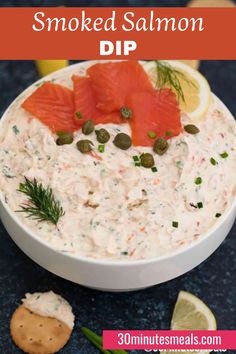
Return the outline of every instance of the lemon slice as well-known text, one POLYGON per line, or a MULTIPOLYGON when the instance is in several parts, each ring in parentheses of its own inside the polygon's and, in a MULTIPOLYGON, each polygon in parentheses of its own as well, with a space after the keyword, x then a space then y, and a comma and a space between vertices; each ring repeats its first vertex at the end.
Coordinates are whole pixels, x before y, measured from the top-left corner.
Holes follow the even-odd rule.
POLYGON ((67 66, 68 66, 68 60, 36 60, 36 65, 38 70, 41 77, 45 76, 51 73, 67 66))
MULTIPOLYGON (((211 102, 211 93, 209 85, 206 79, 196 70, 187 65, 182 62, 178 61, 167 60, 162 63, 166 63, 182 74, 179 75, 177 74, 184 96, 185 100, 184 101, 180 98, 179 104, 182 111, 188 114, 193 121, 197 121, 203 118, 208 109, 211 102)), ((157 79, 157 73, 155 60, 144 64, 144 68, 150 77, 155 86, 157 79)))
POLYGON ((186 5, 189 7, 228 7, 232 8, 236 6, 232 0, 196 0, 192 0, 186 5))
MULTIPOLYGON (((209 307, 201 300, 197 297, 189 293, 184 291, 180 291, 175 306, 171 322, 171 330, 217 330, 217 325, 215 317, 209 307)), ((197 351, 191 352, 187 351, 183 351, 180 353, 187 354, 206 354, 211 353, 208 351, 197 351)), ((162 354, 170 354, 174 352, 168 351, 163 351, 162 354)))
POLYGON ((196 70, 198 70, 200 65, 200 60, 180 60, 180 62, 181 62, 188 65, 192 68, 196 70))
POLYGON ((204 302, 194 295, 190 293, 184 291, 180 291, 175 306, 171 322, 171 329, 174 330, 216 330, 217 326, 215 317, 210 309, 204 302))

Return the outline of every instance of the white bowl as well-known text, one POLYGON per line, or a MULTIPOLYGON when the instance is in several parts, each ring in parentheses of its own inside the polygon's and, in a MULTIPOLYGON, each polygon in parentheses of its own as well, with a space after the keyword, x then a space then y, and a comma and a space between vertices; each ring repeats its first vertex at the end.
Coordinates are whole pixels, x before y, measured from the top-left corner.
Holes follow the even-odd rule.
MULTIPOLYGON (((0 192, 0 217, 8 233, 22 251, 37 263, 49 271, 61 277, 82 285, 100 290, 115 291, 127 291, 140 289, 164 282, 177 277, 189 271, 198 265, 211 255, 219 246, 223 241, 229 232, 235 220, 236 208, 236 198, 222 216, 210 230, 198 240, 191 244, 171 254, 151 259, 134 261, 116 261, 102 260, 79 257, 57 251, 44 241, 38 237, 18 219, 5 202, 2 194, 0 192)), ((233 118, 231 114, 220 100, 216 98, 222 106, 228 113, 233 118)), ((2 117, 1 122, 5 119, 7 115, 7 110, 2 117)), ((70 71, 71 69, 61 69, 64 71, 70 71)), ((48 76, 49 80, 52 75, 48 76)))

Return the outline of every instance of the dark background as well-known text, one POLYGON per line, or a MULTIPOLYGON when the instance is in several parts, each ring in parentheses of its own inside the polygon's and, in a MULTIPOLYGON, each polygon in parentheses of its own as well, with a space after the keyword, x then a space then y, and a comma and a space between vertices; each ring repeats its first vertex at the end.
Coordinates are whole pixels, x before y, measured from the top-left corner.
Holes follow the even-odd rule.
MULTIPOLYGON (((43 6, 66 6, 71 7, 75 6, 84 7, 90 6, 91 7, 105 7, 105 6, 109 7, 113 6, 122 7, 130 6, 136 7, 140 6, 141 7, 145 6, 146 7, 184 7, 190 0, 109 0, 50 0, 21 0, 23 1, 17 0, 1 0, 0 7, 7 6, 23 7, 32 6, 38 7, 43 6)), ((215 0, 216 4, 219 0, 215 0)))
MULTIPOLYGON (((96 7, 100 6, 102 7, 109 6, 107 7, 116 6, 120 7, 127 6, 139 6, 152 7, 150 6, 157 7, 171 7, 169 6, 181 7, 186 6, 189 0, 111 0, 113 1, 105 0, 27 0, 23 1, 15 0, 1 0, 1 6, 9 6, 22 7, 33 6, 37 7, 42 6, 66 6, 71 7, 75 6, 84 7, 88 6, 92 7, 96 7)), ((220 0, 214 0, 217 2, 220 0)))
MULTIPOLYGON (((69 344, 60 352, 66 354, 94 354, 98 353, 83 336, 79 330, 81 325, 87 326, 99 333, 103 329, 168 329, 174 304, 179 290, 186 290, 198 296, 208 304, 216 315, 219 329, 236 329, 236 261, 235 257, 236 249, 236 224, 226 240, 214 254, 202 264, 187 274, 166 283, 141 291, 130 293, 107 293, 90 290, 57 277, 38 266, 22 253, 12 241, 0 222, 0 354, 16 354, 21 352, 12 344, 9 333, 9 321, 13 311, 18 305, 25 292, 46 291, 51 289, 65 297, 72 304, 76 319, 76 326, 69 344)), ((21 91, 38 78, 38 74, 32 61, 0 61, 0 116, 8 105, 21 91)), ((236 61, 203 61, 199 70, 208 78, 213 92, 217 94, 236 117, 236 61)), ((84 1, 44 1, 27 1, 1 1, 1 6, 54 6, 58 5, 77 6, 146 6, 179 6, 184 6, 187 1, 176 0, 148 1, 84 1)), ((235 350, 228 353, 236 353, 235 350)))

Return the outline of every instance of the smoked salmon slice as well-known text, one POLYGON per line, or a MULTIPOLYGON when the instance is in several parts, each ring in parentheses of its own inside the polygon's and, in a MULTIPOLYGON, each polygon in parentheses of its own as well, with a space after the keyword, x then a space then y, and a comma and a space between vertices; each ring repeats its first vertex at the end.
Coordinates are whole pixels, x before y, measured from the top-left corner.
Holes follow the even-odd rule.
POLYGON ((22 107, 28 112, 38 118, 41 122, 49 127, 53 132, 62 131, 73 131, 78 130, 79 127, 74 118, 74 93, 69 89, 60 85, 49 82, 45 82, 39 87, 22 103, 22 107))
POLYGON ((74 89, 75 108, 75 112, 74 116, 77 123, 81 126, 85 120, 91 119, 95 124, 104 123, 104 124, 109 123, 119 124, 123 122, 119 112, 115 112, 107 114, 105 114, 98 109, 97 106, 96 96, 92 87, 92 82, 91 78, 87 77, 81 77, 73 74, 72 78, 74 89))
POLYGON ((176 96, 171 89, 163 89, 158 91, 154 89, 146 73, 140 64, 135 61, 124 61, 122 62, 108 62, 91 66, 87 71, 88 77, 81 77, 77 75, 72 75, 73 87, 73 91, 66 87, 50 82, 45 82, 39 87, 23 102, 22 107, 50 128, 52 132, 63 131, 75 131, 80 129, 85 120, 91 119, 95 124, 101 124, 112 123, 116 124, 127 123, 127 120, 121 117, 120 108, 124 107, 129 108, 132 112, 132 117, 128 121, 131 127, 133 144, 137 146, 152 146, 155 140, 150 137, 150 132, 158 137, 164 137, 168 139, 179 134, 181 131, 180 111, 176 96))
POLYGON ((135 146, 152 146, 155 140, 149 137, 149 132, 154 132, 157 138, 159 137, 163 137, 167 139, 180 134, 181 130, 180 111, 176 96, 170 89, 163 89, 159 91, 135 93, 126 98, 126 106, 131 109, 133 114, 130 122, 132 133, 132 141, 135 146))
POLYGON ((94 91, 97 103, 96 106, 101 112, 108 113, 119 111, 124 106, 126 97, 132 93, 141 92, 152 91, 154 90, 151 82, 147 74, 141 65, 136 61, 122 61, 120 62, 109 62, 96 64, 87 69, 87 73, 91 80, 92 87, 94 91))

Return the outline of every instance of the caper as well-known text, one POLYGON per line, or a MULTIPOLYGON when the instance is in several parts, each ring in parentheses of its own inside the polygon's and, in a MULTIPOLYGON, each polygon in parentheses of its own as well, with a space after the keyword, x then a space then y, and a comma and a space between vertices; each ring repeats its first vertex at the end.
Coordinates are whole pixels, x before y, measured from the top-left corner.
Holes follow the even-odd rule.
POLYGON ((185 131, 190 134, 194 134, 193 135, 198 133, 200 132, 199 128, 192 124, 187 124, 189 125, 185 125, 184 128, 185 131))
POLYGON ((94 130, 94 125, 92 121, 90 120, 88 120, 84 122, 82 126, 82 133, 86 135, 87 135, 91 134, 94 130))
POLYGON ((78 119, 82 119, 83 117, 82 113, 79 111, 75 113, 75 114, 78 119))
POLYGON ((102 129, 96 130, 95 131, 97 138, 98 142, 103 144, 108 142, 110 138, 110 136, 109 132, 105 129, 101 128, 102 129))
POLYGON ((142 155, 141 153, 140 159, 141 165, 146 168, 152 168, 154 165, 155 164, 154 159, 152 154, 148 153, 143 153, 142 155))
POLYGON ((92 141, 86 139, 84 140, 80 140, 76 143, 78 150, 82 153, 87 153, 91 151, 92 151, 92 146, 90 145, 94 145, 92 141))
POLYGON ((153 146, 153 151, 159 155, 163 155, 167 150, 169 146, 168 141, 167 143, 166 139, 162 138, 158 138, 155 142, 153 146))
POLYGON ((69 132, 58 131, 57 133, 58 137, 56 141, 57 146, 58 145, 71 144, 73 141, 73 133, 69 132))
POLYGON ((113 142, 115 146, 123 150, 126 150, 131 147, 132 143, 130 136, 124 133, 118 133, 114 139, 113 142))
POLYGON ((122 107, 120 110, 121 117, 125 119, 129 119, 132 118, 132 110, 127 107, 122 107))

